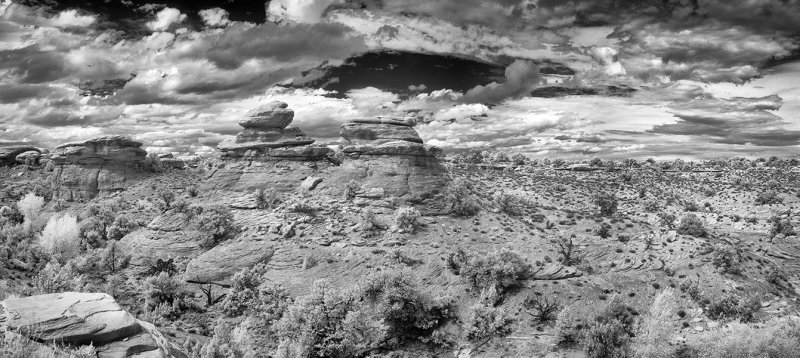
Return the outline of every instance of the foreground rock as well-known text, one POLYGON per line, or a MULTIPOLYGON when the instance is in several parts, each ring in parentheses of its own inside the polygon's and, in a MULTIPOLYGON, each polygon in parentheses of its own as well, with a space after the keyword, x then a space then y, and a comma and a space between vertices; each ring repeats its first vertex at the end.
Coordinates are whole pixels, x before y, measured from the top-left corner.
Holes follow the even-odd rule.
POLYGON ((0 166, 14 165, 18 163, 18 158, 23 154, 28 153, 28 155, 34 155, 31 153, 36 153, 39 155, 41 154, 41 150, 37 148, 32 146, 17 145, 15 146, 6 146, 0 147, 0 166))
POLYGON ((92 344, 100 357, 171 357, 169 343, 151 324, 138 320, 120 307, 110 295, 103 293, 88 293, 66 292, 19 298, 10 298, 0 303, 0 323, 2 330, 21 335, 29 339, 43 343, 57 342, 76 346, 92 344))
POLYGON ((374 192, 376 188, 382 188, 386 196, 422 198, 441 192, 448 179, 446 171, 437 157, 442 152, 439 148, 423 144, 419 136, 413 127, 414 122, 398 119, 376 118, 355 120, 343 125, 340 134, 345 140, 341 149, 347 158, 346 162, 334 172, 334 181, 344 183, 354 181, 361 186, 361 191, 365 193, 374 192))
POLYGON ((245 119, 238 124, 244 128, 237 135, 235 140, 221 143, 218 148, 222 153, 222 158, 235 158, 277 160, 320 160, 332 151, 325 147, 306 147, 315 141, 308 137, 298 127, 289 127, 294 117, 294 113, 285 102, 274 101, 258 107, 248 112, 245 119))
POLYGON ((122 136, 107 136, 80 142, 63 144, 57 147, 53 152, 50 159, 55 166, 50 180, 54 190, 54 198, 70 201, 85 200, 91 199, 101 194, 106 194, 124 190, 130 180, 142 176, 147 170, 146 158, 147 154, 145 150, 141 148, 142 143, 122 136))

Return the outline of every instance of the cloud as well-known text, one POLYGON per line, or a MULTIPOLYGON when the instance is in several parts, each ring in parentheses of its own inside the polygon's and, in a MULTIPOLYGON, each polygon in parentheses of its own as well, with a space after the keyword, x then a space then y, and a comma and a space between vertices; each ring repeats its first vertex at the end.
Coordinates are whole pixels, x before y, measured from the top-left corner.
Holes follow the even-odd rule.
POLYGON ((520 60, 516 60, 506 68, 505 73, 506 81, 502 84, 494 82, 484 86, 479 85, 469 90, 461 99, 463 102, 472 103, 497 103, 509 98, 514 98, 529 94, 533 87, 541 82, 541 78, 539 72, 539 68, 533 61, 520 60))
POLYGON ((266 8, 268 21, 279 22, 286 20, 307 23, 315 23, 320 22, 324 11, 331 5, 335 3, 341 3, 344 1, 338 0, 272 0, 267 3, 266 8))
POLYGON ((50 20, 53 25, 57 27, 87 27, 95 23, 97 16, 95 15, 84 15, 80 14, 77 10, 71 9, 73 10, 66 10, 61 12, 50 20))
POLYGON ((169 29, 173 24, 178 24, 186 20, 187 15, 181 13, 178 9, 166 7, 161 10, 156 14, 156 18, 151 21, 146 23, 146 26, 150 29, 154 31, 165 31, 169 29))
POLYGON ((213 8, 209 9, 201 10, 199 14, 203 21, 207 26, 214 27, 224 27, 230 24, 229 15, 227 11, 223 9, 219 8, 213 8))

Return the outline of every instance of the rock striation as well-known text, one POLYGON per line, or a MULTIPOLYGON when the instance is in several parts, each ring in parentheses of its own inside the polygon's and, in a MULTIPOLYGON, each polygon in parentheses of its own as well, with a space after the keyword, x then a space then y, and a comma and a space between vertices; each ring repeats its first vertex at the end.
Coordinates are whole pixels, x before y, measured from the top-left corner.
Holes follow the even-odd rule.
POLYGON ((50 180, 54 190, 54 198, 61 199, 68 201, 87 200, 102 194, 112 193, 124 190, 130 180, 144 174, 147 169, 147 152, 141 148, 142 143, 122 136, 106 136, 79 142, 69 143, 60 145, 51 153, 50 160, 54 166, 50 180))
POLYGON ((395 196, 424 197, 441 191, 448 180, 446 171, 437 157, 442 150, 436 147, 425 145, 414 128, 415 123, 411 120, 387 118, 376 118, 372 119, 357 119, 342 125, 340 135, 344 140, 340 148, 348 160, 334 174, 337 182, 355 181, 361 185, 362 191, 369 192, 375 188, 382 188, 386 196, 395 196))
POLYGON ((55 342, 77 346, 92 344, 100 358, 121 357, 171 357, 168 341, 150 324, 138 320, 120 307, 110 295, 103 293, 64 292, 19 298, 10 298, 0 303, 0 331, 10 332, 44 344, 55 342))
POLYGON ((18 145, 12 146, 4 146, 0 147, 0 166, 16 165, 18 162, 17 158, 26 153, 30 154, 33 153, 41 154, 41 150, 37 148, 32 146, 18 145))
POLYGON ((308 137, 298 128, 289 126, 294 118, 294 111, 289 108, 285 102, 273 101, 247 112, 245 119, 238 124, 244 129, 239 132, 234 140, 221 143, 218 147, 222 154, 223 158, 243 159, 254 160, 258 159, 275 160, 291 160, 298 161, 322 159, 332 151, 328 147, 310 146, 315 141, 308 137))

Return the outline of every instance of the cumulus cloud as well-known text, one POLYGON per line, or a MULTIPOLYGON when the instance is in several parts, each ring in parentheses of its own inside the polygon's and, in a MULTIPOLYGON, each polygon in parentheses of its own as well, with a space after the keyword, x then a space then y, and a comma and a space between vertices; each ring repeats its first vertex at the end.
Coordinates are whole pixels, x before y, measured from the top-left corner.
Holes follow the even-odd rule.
POLYGON ((276 22, 280 22, 285 20, 309 23, 314 23, 319 22, 322 18, 323 12, 330 6, 335 3, 341 3, 344 1, 338 0, 274 0, 267 3, 266 8, 268 20, 276 22))
POLYGON ((145 24, 150 29, 154 31, 165 31, 169 29, 173 24, 178 24, 186 20, 187 15, 181 13, 178 9, 166 7, 158 12, 155 19, 145 24))
POLYGON ((229 14, 226 10, 219 8, 212 8, 210 9, 200 10, 199 14, 203 21, 207 26, 214 27, 222 27, 227 26, 230 22, 229 18, 229 14))
POLYGON ((469 90, 460 100, 470 103, 496 103, 509 98, 514 98, 529 94, 533 87, 541 82, 541 77, 539 73, 539 68, 534 62, 525 60, 516 60, 505 69, 506 82, 502 83, 493 82, 484 86, 479 85, 469 90))

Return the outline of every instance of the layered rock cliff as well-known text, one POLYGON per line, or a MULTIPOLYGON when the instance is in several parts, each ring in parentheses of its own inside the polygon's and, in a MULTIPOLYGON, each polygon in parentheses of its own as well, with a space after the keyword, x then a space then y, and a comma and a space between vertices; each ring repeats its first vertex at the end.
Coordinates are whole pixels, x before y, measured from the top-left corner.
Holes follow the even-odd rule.
POLYGON ((146 160, 147 154, 145 150, 141 148, 142 143, 122 136, 107 136, 84 141, 59 145, 52 153, 50 159, 53 164, 53 170, 50 179, 54 192, 54 198, 68 201, 87 200, 102 194, 106 194, 124 190, 130 180, 144 175, 147 169, 146 160))

